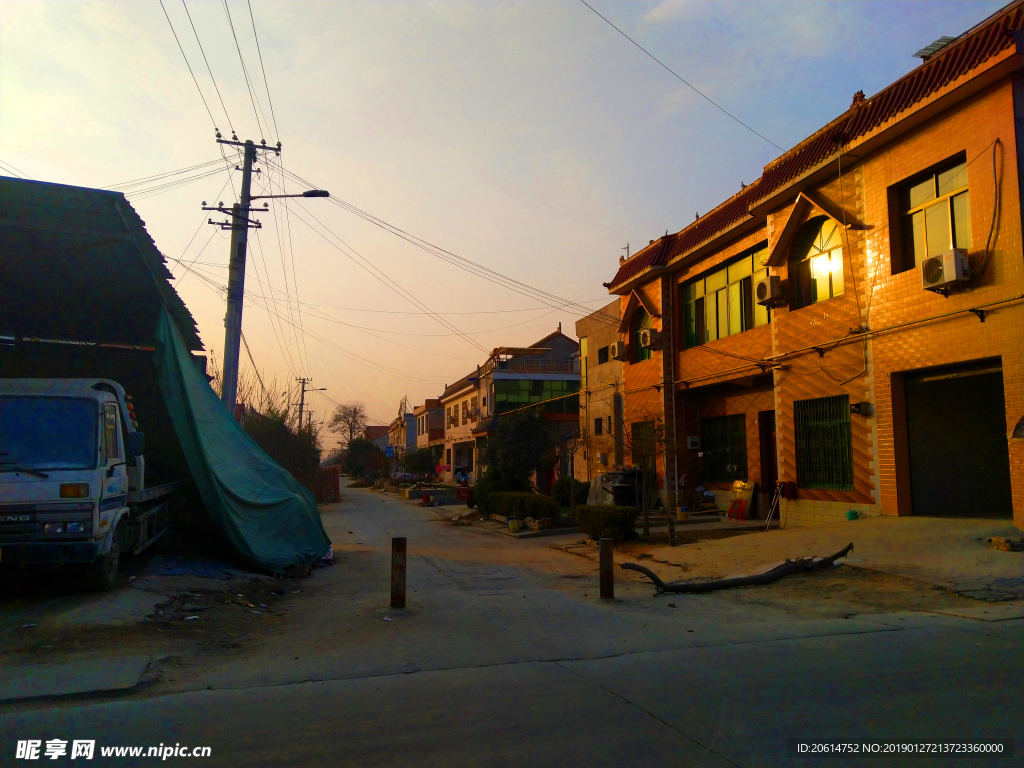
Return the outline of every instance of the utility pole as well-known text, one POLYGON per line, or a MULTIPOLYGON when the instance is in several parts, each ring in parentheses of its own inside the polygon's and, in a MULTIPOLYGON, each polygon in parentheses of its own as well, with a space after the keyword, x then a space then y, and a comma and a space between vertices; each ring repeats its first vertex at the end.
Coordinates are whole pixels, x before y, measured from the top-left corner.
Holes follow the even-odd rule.
MULTIPOLYGON (((210 218, 209 223, 231 231, 225 323, 225 336, 222 393, 222 401, 230 413, 234 415, 237 395, 238 375, 247 250, 247 235, 250 228, 261 228, 261 223, 249 218, 251 214, 259 211, 251 207, 252 201, 257 199, 291 197, 329 197, 329 193, 322 190, 310 190, 296 195, 272 195, 252 196, 251 189, 253 166, 257 161, 257 151, 271 151, 280 156, 281 142, 269 147, 263 139, 258 147, 252 140, 241 142, 234 133, 231 140, 223 139, 218 131, 217 143, 243 148, 243 164, 241 168, 235 167, 243 173, 239 201, 226 210, 221 202, 218 206, 207 206, 203 202, 203 210, 215 210, 230 216, 230 220, 216 223, 210 218)), ((263 210, 268 210, 269 204, 265 203, 263 210)))
POLYGON ((299 410, 298 429, 301 431, 303 423, 304 403, 306 391, 327 391, 326 388, 311 388, 307 390, 306 385, 312 382, 312 379, 308 377, 297 377, 296 381, 300 383, 301 391, 299 410))

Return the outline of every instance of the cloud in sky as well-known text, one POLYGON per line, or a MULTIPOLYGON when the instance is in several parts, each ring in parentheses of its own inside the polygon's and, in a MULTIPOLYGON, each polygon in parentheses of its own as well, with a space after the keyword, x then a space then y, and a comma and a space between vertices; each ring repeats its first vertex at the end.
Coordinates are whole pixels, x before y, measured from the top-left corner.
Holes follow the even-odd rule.
MULTIPOLYGON (((777 152, 679 83, 578 2, 332 2, 252 0, 286 167, 335 195, 449 250, 555 294, 601 305, 621 247, 677 230, 757 177, 777 152)), ((537 302, 470 276, 324 201, 313 200, 267 216, 250 258, 244 328, 257 365, 281 384, 307 372, 334 400, 364 399, 375 416, 390 418, 402 394, 420 403, 483 359, 478 349, 421 314, 375 279, 299 220, 315 216, 375 265, 436 311, 480 313, 447 316, 485 347, 530 343, 562 324, 571 334, 575 315, 537 307, 537 302), (403 374, 382 373, 340 353, 338 347, 403 374), (281 319, 261 308, 265 295, 281 319), (291 321, 307 330, 304 342, 291 321)), ((0 2, 0 158, 38 179, 98 187, 218 158, 212 125, 157 2, 0 2)), ((846 109, 856 89, 872 94, 916 65, 910 54, 943 34, 957 34, 1000 6, 999 2, 954 3, 698 2, 595 2, 595 7, 696 87, 781 146, 791 146, 846 109)), ((135 203, 162 251, 174 259, 197 260, 195 270, 216 284, 226 282, 227 236, 202 225, 201 200, 233 199, 227 174, 135 203)), ((219 1, 191 0, 188 5, 235 130, 244 138, 260 138, 234 41, 219 1)), ((193 274, 177 267, 178 289, 197 318, 205 345, 219 354, 223 344, 223 297, 193 274)), ((164 2, 218 126, 227 135, 228 125, 181 4, 164 2)), ((240 45, 264 110, 269 114, 247 5, 228 0, 240 45)))

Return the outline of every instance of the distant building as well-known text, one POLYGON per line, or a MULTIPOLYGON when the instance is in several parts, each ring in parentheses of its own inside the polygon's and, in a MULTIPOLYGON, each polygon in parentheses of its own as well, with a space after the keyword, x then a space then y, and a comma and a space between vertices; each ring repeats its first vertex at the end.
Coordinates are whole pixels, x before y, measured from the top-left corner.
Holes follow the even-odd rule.
POLYGON ((378 447, 381 451, 385 451, 388 444, 388 438, 389 426, 367 426, 364 430, 363 437, 371 442, 378 447))
POLYGON ((398 417, 389 425, 387 435, 387 445, 392 448, 397 467, 402 466, 406 453, 416 450, 416 436, 415 417, 413 413, 407 413, 398 417))
POLYGON ((613 356, 615 343, 620 341, 620 302, 616 300, 576 322, 576 334, 580 338, 581 380, 579 423, 583 446, 575 454, 575 478, 590 482, 594 477, 624 463, 622 424, 622 393, 623 361, 613 356))
POLYGON ((416 423, 416 449, 429 448, 434 454, 435 464, 440 464, 443 456, 444 446, 444 410, 439 399, 427 399, 423 404, 415 408, 413 412, 416 423))
MULTIPOLYGON (((562 333, 560 324, 557 330, 528 347, 501 347, 494 349, 489 358, 474 371, 446 388, 440 399, 444 414, 444 480, 453 481, 464 476, 474 483, 481 474, 481 461, 487 438, 493 436, 500 414, 534 406, 548 419, 557 423, 560 436, 564 437, 577 431, 579 405, 578 392, 580 385, 579 346, 576 341, 562 333)), ((541 477, 536 482, 545 491, 554 477, 541 477)))

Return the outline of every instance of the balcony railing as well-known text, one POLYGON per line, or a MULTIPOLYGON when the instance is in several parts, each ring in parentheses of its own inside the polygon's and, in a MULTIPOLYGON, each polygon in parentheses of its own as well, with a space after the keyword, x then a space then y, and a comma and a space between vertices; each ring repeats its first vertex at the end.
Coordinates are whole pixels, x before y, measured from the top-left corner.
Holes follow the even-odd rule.
POLYGON ((523 359, 498 360, 488 365, 483 372, 492 370, 501 371, 531 372, 544 373, 572 373, 579 374, 579 360, 523 359))

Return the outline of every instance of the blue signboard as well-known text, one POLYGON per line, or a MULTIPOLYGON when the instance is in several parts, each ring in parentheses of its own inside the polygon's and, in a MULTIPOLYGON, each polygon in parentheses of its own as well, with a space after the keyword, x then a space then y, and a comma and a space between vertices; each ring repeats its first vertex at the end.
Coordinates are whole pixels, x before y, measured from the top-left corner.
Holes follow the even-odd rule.
POLYGON ((387 446, 386 449, 386 458, 390 458, 394 457, 394 447, 392 446, 387 446))

